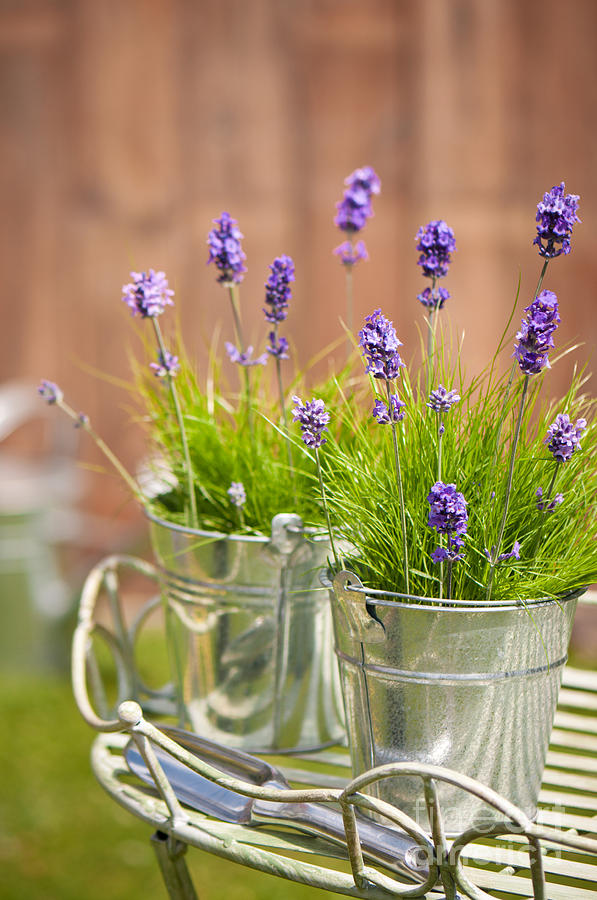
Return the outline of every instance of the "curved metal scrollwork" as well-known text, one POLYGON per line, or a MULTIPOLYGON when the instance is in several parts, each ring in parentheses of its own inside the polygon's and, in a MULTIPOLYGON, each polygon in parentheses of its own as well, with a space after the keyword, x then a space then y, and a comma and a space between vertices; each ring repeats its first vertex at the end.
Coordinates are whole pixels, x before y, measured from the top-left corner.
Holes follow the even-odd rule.
MULTIPOLYGON (((291 790, 248 784, 203 761, 144 718, 144 713, 163 712, 168 704, 176 712, 176 696, 173 688, 154 691, 141 682, 135 663, 135 645, 140 631, 161 601, 159 593, 146 603, 128 627, 125 622, 119 595, 119 570, 133 570, 158 586, 158 570, 152 565, 131 557, 112 556, 94 569, 88 578, 81 599, 79 620, 73 643, 72 672, 75 697, 84 719, 99 732, 127 731, 132 735, 151 773, 157 791, 166 807, 166 819, 143 791, 130 803, 131 810, 182 841, 222 854, 192 822, 192 814, 181 804, 154 751, 156 746, 204 777, 247 797, 279 803, 337 803, 342 811, 347 849, 352 873, 352 887, 348 875, 298 860, 282 864, 276 853, 237 843, 225 853, 244 864, 336 892, 376 900, 426 897, 433 887, 442 886, 446 900, 467 897, 471 900, 495 900, 493 895, 474 883, 475 868, 464 863, 471 844, 487 838, 516 838, 517 860, 526 844, 528 892, 537 900, 548 898, 543 862, 545 845, 597 856, 597 840, 534 823, 516 806, 472 778, 438 766, 408 762, 393 763, 377 767, 349 781, 344 788, 309 788, 291 790), (394 824, 413 839, 429 866, 428 878, 421 884, 404 883, 364 863, 359 836, 359 821, 356 810, 394 824), (449 840, 444 828, 438 786, 442 781, 476 796, 504 820, 471 827, 449 840), (375 797, 375 785, 388 778, 418 777, 422 780, 430 834, 398 807, 375 797), (113 657, 117 671, 119 700, 126 696, 112 719, 102 698, 101 675, 94 664, 93 637, 103 640, 113 657), (95 620, 97 599, 105 592, 111 612, 111 628, 95 620)), ((115 785, 117 779, 102 766, 101 783, 115 785)), ((507 873, 495 888, 499 895, 507 890, 507 873)), ((122 771, 122 762, 113 756, 115 770, 122 771)), ((129 784, 127 797, 132 796, 129 784)))

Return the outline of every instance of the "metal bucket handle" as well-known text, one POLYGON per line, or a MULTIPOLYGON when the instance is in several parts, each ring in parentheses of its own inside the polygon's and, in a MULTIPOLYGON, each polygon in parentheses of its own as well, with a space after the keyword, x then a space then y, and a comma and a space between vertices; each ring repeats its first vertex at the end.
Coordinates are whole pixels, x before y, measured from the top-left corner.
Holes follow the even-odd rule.
POLYGON ((347 570, 342 570, 333 578, 333 589, 347 623, 352 638, 359 643, 365 644, 382 643, 386 638, 385 629, 383 625, 372 613, 368 607, 365 589, 359 578, 353 573, 347 570))

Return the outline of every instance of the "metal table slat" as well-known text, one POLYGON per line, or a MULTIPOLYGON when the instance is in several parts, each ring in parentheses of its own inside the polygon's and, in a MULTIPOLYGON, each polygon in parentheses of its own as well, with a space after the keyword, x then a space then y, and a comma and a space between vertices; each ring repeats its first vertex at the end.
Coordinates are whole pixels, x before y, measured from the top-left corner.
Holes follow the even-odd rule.
MULTIPOLYGON (((530 879, 516 875, 508 874, 507 876, 474 868, 464 867, 464 871, 478 886, 489 889, 498 890, 505 893, 526 898, 532 897, 532 885, 530 879)), ((589 886, 585 887, 572 886, 549 882, 548 893, 549 900, 595 900, 595 890, 589 886)))
POLYGON ((585 772, 591 774, 595 773, 597 768, 597 764, 594 757, 586 755, 581 755, 563 750, 549 749, 546 760, 548 766, 574 772, 585 772))
POLYGON ((556 726, 552 731, 551 740, 551 744, 558 747, 569 748, 573 751, 587 751, 591 753, 595 756, 597 755, 597 735, 591 735, 578 732, 570 732, 561 730, 556 726))
POLYGON ((597 717, 585 716, 574 713, 558 710, 555 717, 554 724, 557 729, 569 730, 586 734, 597 735, 597 717))

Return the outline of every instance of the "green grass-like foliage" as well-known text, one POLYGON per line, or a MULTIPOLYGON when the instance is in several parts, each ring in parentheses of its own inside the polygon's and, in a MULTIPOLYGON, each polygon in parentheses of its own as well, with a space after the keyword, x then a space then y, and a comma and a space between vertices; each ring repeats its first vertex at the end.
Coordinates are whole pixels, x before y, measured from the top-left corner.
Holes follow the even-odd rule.
MULTIPOLYGON (((506 560, 496 567, 492 599, 526 599, 557 596, 597 581, 596 507, 597 483, 597 431, 595 425, 596 401, 583 394, 584 372, 576 372, 567 395, 559 401, 541 402, 542 387, 550 372, 532 376, 517 449, 512 492, 501 551, 510 551, 517 540, 521 545, 520 560, 506 560), (544 442, 547 430, 557 414, 567 412, 573 421, 582 416, 589 423, 581 441, 582 446, 568 462, 560 464, 554 489, 565 497, 554 513, 542 514, 537 510, 535 492, 540 485, 546 492, 556 465, 544 442)), ((454 562, 452 597, 471 601, 485 598, 489 564, 485 551, 495 545, 503 512, 510 455, 524 378, 516 365, 504 374, 495 374, 512 345, 504 341, 486 371, 468 383, 461 367, 459 346, 456 350, 440 336, 433 362, 432 389, 440 383, 459 392, 461 398, 444 417, 441 481, 454 484, 467 500, 469 520, 463 560, 454 562)), ((366 390, 345 398, 337 411, 354 434, 348 445, 332 440, 322 455, 333 527, 353 546, 343 562, 370 588, 405 593, 401 523, 390 425, 379 425, 370 417, 375 389, 385 399, 374 380, 363 375, 366 390)), ((439 567, 430 558, 439 543, 437 533, 427 526, 430 507, 426 497, 438 477, 438 414, 427 407, 426 366, 416 376, 403 368, 398 388, 407 408, 404 421, 397 426, 406 512, 411 595, 439 597, 439 567)))
MULTIPOLYGON (((207 376, 201 382, 179 339, 172 344, 182 364, 175 383, 183 412, 195 482, 199 528, 227 533, 269 534, 274 514, 295 511, 306 524, 323 530, 325 521, 313 453, 300 440, 298 426, 291 421, 291 395, 322 398, 333 418, 320 455, 333 529, 350 549, 342 561, 370 588, 405 593, 401 519, 390 425, 380 425, 370 416, 375 392, 384 400, 383 383, 367 377, 356 355, 340 371, 307 390, 304 371, 284 391, 289 433, 284 429, 273 361, 265 368, 251 369, 251 415, 242 388, 230 389, 224 374, 230 364, 213 349, 207 376), (248 498, 240 513, 226 493, 232 481, 243 483, 248 498), (292 469, 287 457, 291 443, 292 469)), ((398 388, 406 407, 405 419, 397 427, 405 505, 411 596, 440 596, 440 568, 430 557, 440 541, 428 524, 428 491, 437 480, 454 484, 467 500, 469 520, 463 559, 453 564, 452 597, 471 600, 485 598, 490 566, 486 553, 497 543, 524 377, 515 364, 507 368, 515 333, 511 317, 494 357, 483 373, 469 381, 463 371, 460 348, 441 319, 431 363, 425 358, 418 374, 403 368, 398 388), (441 383, 462 397, 443 418, 441 479, 438 472, 438 414, 427 407, 428 391, 441 383)), ((520 559, 508 559, 496 565, 491 598, 526 599, 557 596, 597 581, 596 501, 597 493, 597 458, 596 401, 582 392, 588 376, 576 370, 567 396, 549 403, 541 399, 550 370, 531 377, 516 454, 512 491, 500 553, 512 550, 515 540, 521 545, 520 559), (565 499, 551 514, 537 511, 536 488, 549 488, 556 465, 544 442, 548 427, 559 413, 588 420, 581 444, 570 460, 559 465, 553 493, 562 493, 565 499)), ((178 483, 148 503, 151 511, 169 521, 188 526, 187 482, 178 425, 167 384, 151 375, 146 364, 135 363, 136 384, 156 456, 163 459, 178 483)), ((552 366, 578 348, 572 347, 552 358, 552 366)))
MULTIPOLYGON (((338 382, 349 386, 350 372, 348 366, 309 389, 305 384, 305 372, 296 375, 285 391, 285 403, 289 428, 285 432, 273 359, 266 368, 256 367, 250 370, 252 403, 250 417, 242 389, 231 389, 225 379, 224 368, 236 373, 228 361, 220 362, 222 354, 212 351, 208 373, 202 382, 179 341, 175 349, 182 367, 176 378, 176 386, 183 412, 195 482, 199 527, 203 530, 230 533, 268 535, 272 520, 277 513, 298 513, 307 526, 323 530, 325 521, 312 457, 300 439, 298 426, 292 423, 291 395, 323 397, 328 404, 335 402, 338 382), (231 503, 227 491, 232 482, 242 482, 247 498, 241 511, 231 503), (292 468, 288 456, 289 443, 292 457, 292 468)), ((180 434, 167 384, 151 375, 145 364, 134 363, 136 388, 144 409, 143 419, 147 425, 155 456, 163 461, 176 478, 177 486, 162 493, 148 506, 155 515, 178 524, 188 526, 188 502, 184 461, 181 451, 180 434)))

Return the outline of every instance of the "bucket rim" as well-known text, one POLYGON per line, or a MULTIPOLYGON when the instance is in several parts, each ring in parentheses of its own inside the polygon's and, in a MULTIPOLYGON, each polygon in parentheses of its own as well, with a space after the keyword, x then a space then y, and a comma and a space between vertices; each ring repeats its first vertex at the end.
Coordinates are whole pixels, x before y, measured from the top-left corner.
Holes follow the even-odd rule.
MULTIPOLYGON (((173 531, 178 533, 196 537, 208 538, 212 540, 222 540, 256 544, 269 544, 271 540, 271 533, 267 535, 242 535, 234 532, 230 533, 200 529, 182 525, 163 519, 146 508, 143 513, 150 521, 166 530, 173 531)), ((311 540, 325 542, 327 535, 323 527, 321 531, 313 527, 301 527, 301 532, 311 540)), ((286 515, 295 515, 293 512, 286 515)))
MULTIPOLYGON (((586 592, 587 587, 582 587, 571 590, 557 597, 542 597, 523 600, 517 598, 501 600, 477 600, 441 599, 369 588, 359 584, 347 584, 342 590, 350 593, 363 595, 367 604, 378 607, 439 610, 443 609, 453 611, 490 610, 510 609, 548 606, 552 604, 566 603, 576 599, 586 592)), ((335 592, 335 586, 329 575, 329 571, 323 570, 319 579, 323 586, 335 592)))

